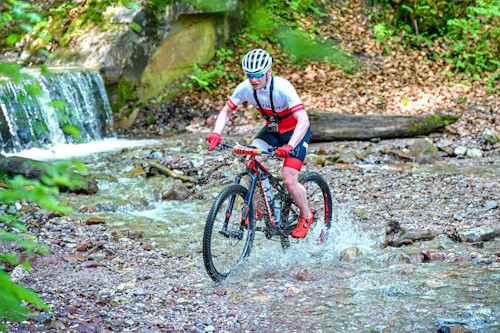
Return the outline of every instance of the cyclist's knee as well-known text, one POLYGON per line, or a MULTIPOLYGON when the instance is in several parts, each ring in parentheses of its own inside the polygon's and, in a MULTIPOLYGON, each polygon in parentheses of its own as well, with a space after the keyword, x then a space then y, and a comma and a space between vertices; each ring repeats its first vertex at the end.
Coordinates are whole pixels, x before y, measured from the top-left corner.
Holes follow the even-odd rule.
POLYGON ((294 188, 298 183, 298 176, 299 172, 297 170, 290 168, 285 167, 282 172, 283 182, 286 188, 289 189, 294 188))

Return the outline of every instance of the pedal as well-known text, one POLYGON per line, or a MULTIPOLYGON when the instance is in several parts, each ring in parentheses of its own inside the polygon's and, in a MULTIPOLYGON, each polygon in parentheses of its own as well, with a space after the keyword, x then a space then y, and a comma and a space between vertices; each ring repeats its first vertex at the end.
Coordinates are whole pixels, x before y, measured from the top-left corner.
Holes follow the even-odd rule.
POLYGON ((283 228, 282 232, 284 233, 282 234, 288 235, 292 233, 295 228, 296 228, 297 224, 293 224, 288 226, 284 228, 283 228))

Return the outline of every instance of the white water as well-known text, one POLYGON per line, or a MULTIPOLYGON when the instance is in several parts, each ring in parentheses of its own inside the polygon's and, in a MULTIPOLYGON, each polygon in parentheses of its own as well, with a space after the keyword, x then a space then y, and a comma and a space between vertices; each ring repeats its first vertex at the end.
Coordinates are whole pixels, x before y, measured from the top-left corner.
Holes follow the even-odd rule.
POLYGON ((108 152, 125 148, 149 146, 158 143, 158 140, 131 140, 110 138, 99 141, 82 144, 61 144, 43 149, 37 148, 33 148, 21 151, 18 153, 8 153, 3 155, 8 156, 17 156, 41 161, 54 160, 61 160, 85 156, 95 153, 108 152))

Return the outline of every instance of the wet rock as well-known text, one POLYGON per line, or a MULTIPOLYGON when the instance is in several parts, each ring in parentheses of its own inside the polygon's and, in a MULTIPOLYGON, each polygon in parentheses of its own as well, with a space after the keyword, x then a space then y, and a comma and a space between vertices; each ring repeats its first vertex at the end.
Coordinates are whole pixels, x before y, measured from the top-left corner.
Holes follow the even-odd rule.
POLYGON ((467 242, 472 243, 491 240, 495 238, 495 231, 492 229, 488 227, 476 227, 478 228, 473 228, 467 231, 460 231, 459 233, 459 237, 462 242, 467 242))
POLYGON ((303 269, 299 271, 296 276, 296 279, 300 281, 314 281, 315 279, 315 277, 311 274, 309 273, 307 269, 303 269))
POLYGON ((415 269, 414 266, 406 266, 401 270, 401 274, 404 275, 410 275, 415 273, 415 269))
POLYGON ((117 205, 113 202, 101 202, 103 203, 99 203, 95 206, 97 207, 99 211, 106 212, 112 212, 116 210, 117 205))
POLYGON ((143 233, 140 231, 129 230, 128 232, 128 236, 130 239, 134 239, 135 240, 139 239, 143 237, 143 233))
POLYGON ((105 224, 105 220, 104 218, 96 217, 91 217, 86 220, 86 225, 94 225, 105 224))
POLYGON ((439 328, 436 332, 439 333, 473 333, 473 331, 468 329, 461 325, 457 325, 455 326, 443 326, 439 328))
POLYGON ((176 180, 175 182, 168 192, 162 194, 162 200, 184 200, 188 198, 190 194, 190 192, 186 186, 180 180, 176 180))
POLYGON ((362 255, 362 251, 359 248, 355 247, 350 247, 343 250, 342 251, 340 255, 340 258, 345 261, 352 261, 353 259, 362 255))
POLYGON ((392 220, 386 227, 386 237, 385 241, 384 246, 388 246, 399 247, 404 245, 408 245, 412 244, 417 241, 431 240, 440 233, 439 231, 429 230, 406 230, 401 228, 398 222, 392 220))
POLYGON ((215 293, 219 296, 223 296, 226 295, 227 291, 226 288, 222 285, 218 285, 215 289, 215 293))
POLYGON ((137 177, 141 176, 144 177, 148 174, 147 173, 142 166, 137 166, 130 171, 124 173, 124 177, 131 178, 137 177))
POLYGON ((95 213, 99 211, 99 208, 95 206, 81 206, 77 211, 81 213, 95 213))

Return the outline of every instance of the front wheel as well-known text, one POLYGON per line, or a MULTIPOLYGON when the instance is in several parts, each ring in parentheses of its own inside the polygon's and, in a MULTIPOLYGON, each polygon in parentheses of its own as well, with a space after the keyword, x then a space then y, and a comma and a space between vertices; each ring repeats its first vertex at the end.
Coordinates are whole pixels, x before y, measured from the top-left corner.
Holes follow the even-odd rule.
POLYGON ((248 225, 242 219, 242 215, 246 208, 245 199, 248 191, 243 185, 232 184, 223 190, 216 199, 208 215, 205 227, 203 241, 203 258, 205 267, 210 277, 217 282, 221 282, 250 254, 255 232, 254 208, 252 202, 248 215, 248 225))
MULTIPOLYGON (((301 240, 318 245, 324 244, 329 234, 329 230, 331 226, 332 214, 332 199, 330 190, 327 181, 323 176, 316 172, 306 172, 299 176, 298 180, 305 188, 309 209, 313 211, 314 215, 313 222, 307 235, 301 240)), ((288 216, 288 226, 295 226, 300 218, 300 209, 292 202, 290 206, 287 210, 288 216)), ((284 236, 282 238, 282 244, 285 248, 293 238, 284 236)))

